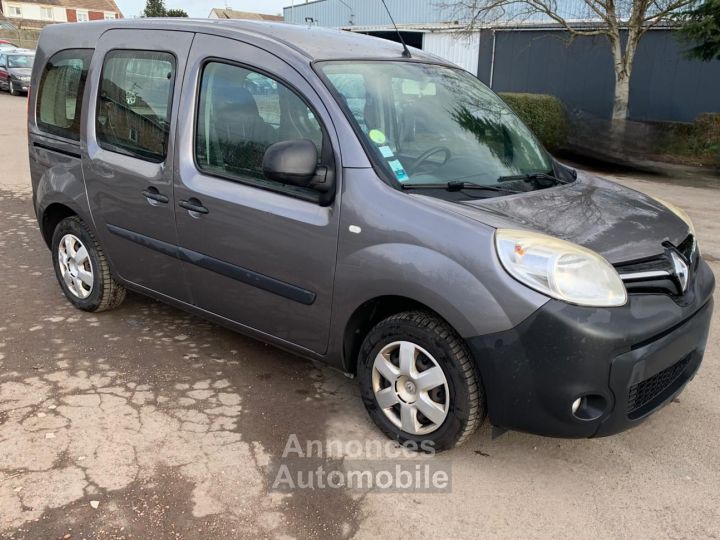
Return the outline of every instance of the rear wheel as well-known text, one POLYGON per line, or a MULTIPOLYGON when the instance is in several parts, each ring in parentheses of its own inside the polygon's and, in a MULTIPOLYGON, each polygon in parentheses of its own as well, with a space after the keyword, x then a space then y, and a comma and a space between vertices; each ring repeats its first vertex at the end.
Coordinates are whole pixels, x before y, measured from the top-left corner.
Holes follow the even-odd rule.
POLYGON ((407 446, 427 451, 442 451, 463 443, 481 424, 486 413, 480 379, 464 342, 447 323, 435 316, 422 312, 407 312, 392 316, 382 321, 370 331, 361 348, 358 367, 358 374, 363 401, 372 419, 385 434, 407 446))
POLYGON ((125 298, 125 289, 113 279, 104 252, 92 234, 86 227, 80 218, 74 216, 65 219, 59 223, 54 232, 52 242, 53 260, 56 276, 65 295, 72 304, 79 309, 92 312, 109 310, 119 306, 125 298))

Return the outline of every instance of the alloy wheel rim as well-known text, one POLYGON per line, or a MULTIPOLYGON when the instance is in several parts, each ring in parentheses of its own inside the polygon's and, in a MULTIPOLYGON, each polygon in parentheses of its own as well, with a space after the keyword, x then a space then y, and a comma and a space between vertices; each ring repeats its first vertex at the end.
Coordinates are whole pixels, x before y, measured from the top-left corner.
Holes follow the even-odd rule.
POLYGON ((94 276, 92 264, 88 251, 79 238, 72 234, 66 234, 60 241, 58 249, 58 259, 61 276, 69 291, 78 298, 85 299, 92 293, 94 282, 94 276))
POLYGON ((424 435, 436 431, 443 423, 447 417, 450 401, 447 379, 444 372, 434 357, 421 347, 409 341, 396 341, 384 346, 374 359, 372 374, 372 386, 377 404, 389 420, 397 427, 410 435, 424 435))

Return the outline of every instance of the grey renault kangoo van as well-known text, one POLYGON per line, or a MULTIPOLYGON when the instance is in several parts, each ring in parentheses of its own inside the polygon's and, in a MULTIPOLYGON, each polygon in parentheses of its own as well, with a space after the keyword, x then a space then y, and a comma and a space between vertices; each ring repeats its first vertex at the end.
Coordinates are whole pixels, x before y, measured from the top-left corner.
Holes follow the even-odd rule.
POLYGON ((78 309, 97 312, 119 306, 129 288, 303 356, 323 361, 357 377, 368 414, 383 432, 406 445, 443 450, 463 442, 487 417, 494 426, 558 437, 592 437, 612 434, 637 424, 675 397, 695 374, 703 356, 712 309, 713 274, 700 255, 692 224, 683 210, 556 162, 500 99, 472 75, 433 56, 387 41, 334 30, 255 22, 147 19, 118 21, 47 26, 41 34, 32 76, 29 109, 29 151, 36 214, 63 292, 78 309))

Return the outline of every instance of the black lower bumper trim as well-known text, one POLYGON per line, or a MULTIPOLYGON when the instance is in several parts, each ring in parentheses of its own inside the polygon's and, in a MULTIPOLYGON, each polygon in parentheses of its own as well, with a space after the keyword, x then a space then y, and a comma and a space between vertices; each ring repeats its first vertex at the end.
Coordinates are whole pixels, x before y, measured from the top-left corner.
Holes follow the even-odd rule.
POLYGON ((491 424, 499 427, 555 437, 588 437, 609 435, 632 427, 674 398, 694 375, 702 361, 713 308, 714 279, 708 266, 703 262, 697 272, 692 288, 681 303, 666 295, 631 295, 628 304, 619 308, 589 308, 573 306, 557 301, 550 301, 517 327, 505 332, 469 339, 468 343, 475 358, 484 384, 491 424), (603 405, 604 410, 584 418, 572 412, 572 402, 585 396, 603 405), (636 400, 629 411, 630 400, 636 400))

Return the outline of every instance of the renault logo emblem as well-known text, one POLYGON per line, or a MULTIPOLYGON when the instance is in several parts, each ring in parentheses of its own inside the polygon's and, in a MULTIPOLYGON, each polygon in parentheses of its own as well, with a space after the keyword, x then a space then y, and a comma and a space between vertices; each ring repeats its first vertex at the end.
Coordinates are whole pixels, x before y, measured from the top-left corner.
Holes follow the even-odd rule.
POLYGON ((685 293, 688 285, 689 273, 688 265, 682 257, 674 251, 670 251, 670 254, 673 266, 673 272, 681 287, 682 293, 685 293))

